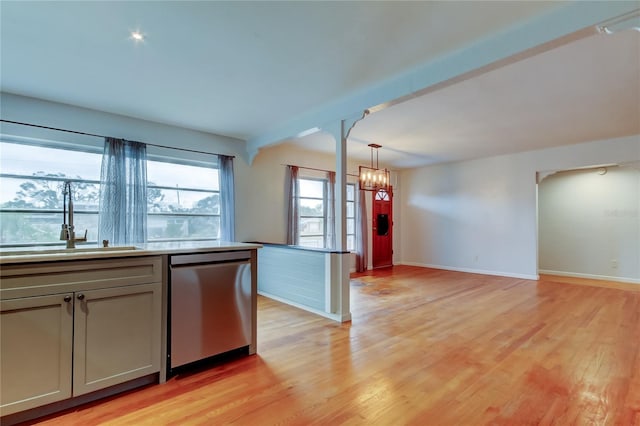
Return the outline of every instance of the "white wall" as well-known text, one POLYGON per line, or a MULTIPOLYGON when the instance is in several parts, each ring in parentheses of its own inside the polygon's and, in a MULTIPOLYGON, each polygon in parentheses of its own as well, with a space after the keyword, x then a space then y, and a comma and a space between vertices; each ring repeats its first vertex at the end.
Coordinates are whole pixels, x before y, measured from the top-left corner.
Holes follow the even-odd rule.
POLYGON ((538 193, 539 217, 539 266, 540 272, 615 280, 632 280, 640 277, 640 171, 631 167, 608 167, 605 174, 598 173, 598 169, 577 170, 562 172, 548 176, 539 184, 538 193))
POLYGON ((640 135, 612 140, 600 141, 516 154, 406 170, 400 173, 402 188, 400 202, 402 206, 400 221, 402 263, 498 275, 535 278, 538 272, 537 259, 537 215, 536 172, 541 171, 570 169, 593 165, 636 161, 640 160, 640 135))
MULTIPOLYGON (((2 119, 29 123, 126 139, 178 148, 184 148, 220 154, 241 156, 244 163, 246 154, 245 142, 241 140, 159 123, 53 102, 10 94, 2 92, 0 96, 0 106, 2 113, 2 119)), ((57 135, 66 138, 77 138, 67 133, 55 132, 46 132, 38 129, 2 123, 0 130, 13 133, 22 131, 29 135, 57 135)))

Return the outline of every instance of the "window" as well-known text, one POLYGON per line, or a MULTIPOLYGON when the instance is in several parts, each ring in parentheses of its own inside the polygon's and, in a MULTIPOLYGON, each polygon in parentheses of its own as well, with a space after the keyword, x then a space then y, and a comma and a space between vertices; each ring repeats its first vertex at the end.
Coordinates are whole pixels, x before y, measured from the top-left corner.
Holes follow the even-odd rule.
POLYGON ((355 251, 356 246, 355 241, 355 210, 356 206, 355 197, 355 184, 347 184, 346 189, 346 218, 347 226, 346 224, 347 232, 346 230, 347 242, 347 250, 351 251, 355 251))
POLYGON ((173 162, 147 160, 147 195, 148 199, 147 210, 147 229, 149 241, 196 240, 213 240, 219 238, 220 222, 220 201, 218 169, 211 166, 207 167, 190 164, 181 164, 173 162))
MULTIPOLYGON (((102 157, 102 148, 51 142, 42 143, 19 141, 3 137, 0 141, 0 246, 61 245, 60 232, 63 221, 62 182, 71 179, 74 199, 74 226, 77 234, 82 234, 86 228, 89 243, 97 243, 100 176, 102 157)), ((148 195, 148 241, 190 240, 214 240, 219 238, 220 218, 220 200, 218 168, 212 163, 150 155, 147 161, 148 195)))
POLYGON ((102 154, 98 150, 78 151, 56 148, 12 143, 2 140, 0 144, 0 246, 11 246, 61 244, 60 237, 61 226, 63 222, 63 208, 62 185, 65 180, 73 181, 74 205, 74 226, 78 234, 88 229, 88 240, 96 243, 98 224, 98 201, 100 170, 102 154))
POLYGON ((325 238, 327 230, 327 186, 328 182, 326 179, 308 178, 298 178, 299 190, 299 231, 300 235, 299 240, 299 245, 310 247, 325 247, 325 238))
MULTIPOLYGON (((306 178, 298 178, 299 190, 299 245, 310 247, 325 247, 326 235, 327 235, 328 205, 327 199, 328 195, 328 180, 320 178, 306 178)), ((346 193, 347 250, 351 251, 355 249, 355 184, 347 184, 346 193)))

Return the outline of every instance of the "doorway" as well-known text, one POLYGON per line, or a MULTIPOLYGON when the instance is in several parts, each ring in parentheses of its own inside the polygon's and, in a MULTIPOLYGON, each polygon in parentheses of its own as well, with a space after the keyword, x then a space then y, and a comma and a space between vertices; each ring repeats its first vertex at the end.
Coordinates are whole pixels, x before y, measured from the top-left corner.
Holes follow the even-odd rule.
POLYGON ((544 274, 623 282, 640 282, 640 219, 637 212, 640 201, 640 171, 635 167, 609 165, 553 172, 545 175, 538 183, 538 272, 544 274))
POLYGON ((393 237, 392 233, 393 229, 392 206, 392 187, 389 191, 381 190, 373 193, 372 215, 373 219, 372 228, 372 267, 376 268, 392 266, 393 262, 393 244, 392 246, 393 237))

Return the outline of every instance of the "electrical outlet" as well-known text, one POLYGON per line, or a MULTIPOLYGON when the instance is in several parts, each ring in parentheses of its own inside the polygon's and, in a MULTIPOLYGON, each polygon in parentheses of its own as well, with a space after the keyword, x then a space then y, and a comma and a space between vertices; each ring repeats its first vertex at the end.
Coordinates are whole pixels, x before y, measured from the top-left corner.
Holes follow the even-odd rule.
POLYGON ((611 262, 611 268, 613 269, 617 269, 618 267, 618 261, 616 259, 612 259, 611 262))

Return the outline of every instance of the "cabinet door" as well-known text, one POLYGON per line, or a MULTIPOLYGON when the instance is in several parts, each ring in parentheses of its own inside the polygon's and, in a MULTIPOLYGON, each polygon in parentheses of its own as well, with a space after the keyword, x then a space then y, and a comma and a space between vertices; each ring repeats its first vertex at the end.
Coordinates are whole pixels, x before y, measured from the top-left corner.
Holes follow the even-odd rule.
POLYGON ((73 336, 73 304, 72 293, 0 301, 0 341, 1 345, 0 368, 0 415, 6 415, 71 397, 72 342, 73 336))
POLYGON ((161 348, 160 340, 161 330, 161 285, 157 283, 153 284, 136 285, 75 293, 73 391, 73 395, 77 396, 159 371, 161 348))

